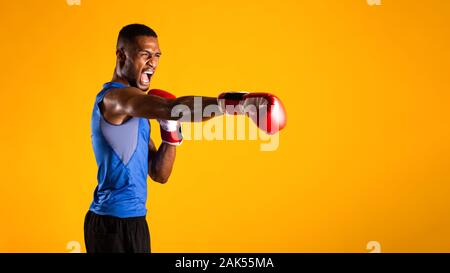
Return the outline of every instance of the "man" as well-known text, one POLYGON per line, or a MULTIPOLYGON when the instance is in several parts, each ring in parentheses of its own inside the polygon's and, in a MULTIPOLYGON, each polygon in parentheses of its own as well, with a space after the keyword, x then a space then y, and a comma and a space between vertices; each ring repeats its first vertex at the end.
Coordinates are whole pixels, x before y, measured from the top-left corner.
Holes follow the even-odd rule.
POLYGON ((214 113, 248 114, 252 117, 259 127, 271 134, 284 126, 284 112, 276 96, 264 93, 222 93, 219 98, 201 97, 202 107, 195 107, 193 95, 177 98, 168 92, 161 90, 150 90, 147 95, 151 79, 157 67, 161 54, 156 33, 149 27, 139 24, 134 24, 123 27, 119 34, 116 49, 116 65, 111 82, 105 84, 102 91, 97 95, 91 119, 92 143, 98 167, 98 184, 94 192, 93 201, 85 218, 84 230, 87 253, 100 252, 133 252, 150 253, 150 236, 146 220, 147 174, 153 180, 160 183, 166 183, 172 171, 176 154, 176 147, 182 143, 182 137, 179 119, 171 114, 175 106, 182 105, 189 110, 189 115, 183 116, 184 120, 193 121, 200 121, 212 118, 201 115, 206 107, 218 109, 214 113), (160 124, 162 143, 157 150, 150 136, 150 125, 148 119, 157 119, 160 124), (254 112, 264 105, 267 111, 267 117, 256 121, 258 114, 254 112), (254 107, 250 113, 244 111, 244 107, 254 107), (191 117, 202 117, 198 120, 191 117))

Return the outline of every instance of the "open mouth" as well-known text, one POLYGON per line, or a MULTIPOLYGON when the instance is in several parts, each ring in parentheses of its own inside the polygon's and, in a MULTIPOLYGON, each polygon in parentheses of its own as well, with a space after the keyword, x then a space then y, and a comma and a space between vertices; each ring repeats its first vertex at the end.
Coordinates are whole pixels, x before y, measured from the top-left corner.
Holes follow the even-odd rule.
POLYGON ((141 73, 140 80, 143 85, 148 85, 150 82, 150 80, 154 72, 151 70, 146 70, 141 73))

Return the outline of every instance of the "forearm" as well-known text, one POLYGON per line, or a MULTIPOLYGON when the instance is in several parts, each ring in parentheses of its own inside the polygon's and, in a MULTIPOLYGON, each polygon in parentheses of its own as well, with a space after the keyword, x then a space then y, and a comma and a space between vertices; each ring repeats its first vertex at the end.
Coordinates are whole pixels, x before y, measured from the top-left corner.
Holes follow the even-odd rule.
POLYGON ((154 155, 150 157, 149 164, 149 174, 152 179, 157 182, 162 183, 166 183, 172 171, 176 155, 176 146, 170 145, 166 143, 162 143, 157 150, 154 155))
POLYGON ((213 97, 195 96, 185 96, 174 99, 171 103, 171 115, 175 116, 179 118, 181 117, 183 122, 194 122, 205 121, 210 119, 216 116, 221 114, 218 104, 217 98, 213 97))
POLYGON ((129 98, 126 102, 123 111, 127 115, 151 119, 177 120, 181 119, 186 122, 199 121, 204 121, 221 114, 221 112, 218 105, 217 98, 213 97, 191 96, 185 96, 174 99, 163 98, 155 96, 141 95, 129 98))

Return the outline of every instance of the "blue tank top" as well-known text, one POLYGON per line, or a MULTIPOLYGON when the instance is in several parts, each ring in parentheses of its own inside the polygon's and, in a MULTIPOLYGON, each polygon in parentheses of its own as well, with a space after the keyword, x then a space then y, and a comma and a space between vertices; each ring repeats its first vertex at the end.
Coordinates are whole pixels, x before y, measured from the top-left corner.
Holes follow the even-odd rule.
POLYGON ((91 138, 97 164, 98 168, 97 180, 98 184, 94 192, 94 197, 90 207, 90 210, 97 214, 113 216, 123 218, 145 216, 146 212, 148 161, 148 148, 150 136, 150 127, 148 119, 142 118, 132 118, 120 125, 112 125, 105 120, 102 115, 99 106, 107 92, 114 88, 122 88, 127 86, 123 84, 115 82, 104 83, 103 90, 97 95, 92 113, 91 126, 91 138))

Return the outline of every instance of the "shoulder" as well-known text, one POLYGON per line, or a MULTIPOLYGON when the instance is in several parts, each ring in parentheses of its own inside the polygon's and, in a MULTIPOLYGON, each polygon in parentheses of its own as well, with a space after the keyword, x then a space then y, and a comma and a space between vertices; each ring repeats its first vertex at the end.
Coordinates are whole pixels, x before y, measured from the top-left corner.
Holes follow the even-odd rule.
POLYGON ((106 95, 105 93, 105 98, 107 97, 110 99, 124 97, 141 95, 145 95, 145 92, 133 87, 125 87, 123 88, 113 88, 108 91, 106 95))
POLYGON ((110 89, 104 97, 104 103, 108 105, 114 105, 126 103, 132 98, 145 95, 147 94, 143 91, 139 89, 132 87, 127 87, 123 88, 114 88, 110 89))

